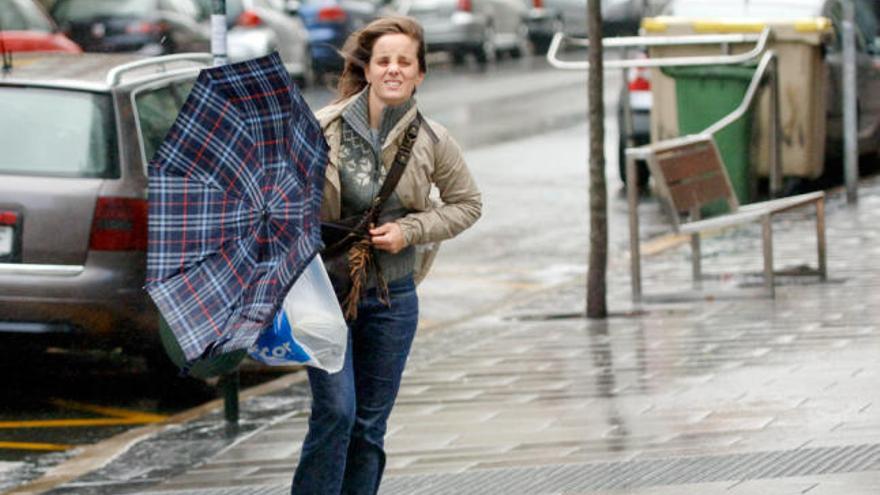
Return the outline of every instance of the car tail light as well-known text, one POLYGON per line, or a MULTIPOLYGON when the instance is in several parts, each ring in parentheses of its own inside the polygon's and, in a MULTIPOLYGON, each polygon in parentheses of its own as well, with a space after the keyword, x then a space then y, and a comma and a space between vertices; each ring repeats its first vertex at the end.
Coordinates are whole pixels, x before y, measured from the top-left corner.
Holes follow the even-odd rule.
POLYGON ((154 23, 141 21, 130 24, 125 29, 126 33, 133 34, 153 34, 165 31, 165 26, 161 23, 154 23))
POLYGON ((249 10, 244 10, 240 15, 237 21, 237 25, 245 27, 256 27, 262 25, 262 20, 259 15, 254 12, 249 10))
POLYGON ((457 9, 457 10, 465 12, 472 12, 472 8, 473 8, 471 0, 458 0, 457 9))
POLYGON ((344 22, 347 17, 345 10, 339 6, 335 5, 321 8, 317 14, 318 22, 344 22))
POLYGON ((533 0, 533 7, 536 9, 542 9, 543 7, 543 0, 533 0))
POLYGON ((15 226, 18 222, 18 216, 17 212, 11 211, 0 211, 0 225, 11 226, 15 226))
POLYGON ((113 197, 99 197, 96 204, 90 237, 90 249, 102 251, 142 251, 147 249, 147 225, 148 203, 142 199, 113 197))
POLYGON ((646 68, 636 68, 632 73, 628 85, 629 92, 647 91, 651 90, 650 74, 646 68))

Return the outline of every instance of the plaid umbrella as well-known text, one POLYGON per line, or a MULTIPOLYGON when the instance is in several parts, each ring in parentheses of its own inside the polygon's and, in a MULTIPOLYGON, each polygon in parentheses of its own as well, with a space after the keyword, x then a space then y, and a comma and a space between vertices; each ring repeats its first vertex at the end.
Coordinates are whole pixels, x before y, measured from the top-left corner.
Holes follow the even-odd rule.
POLYGON ((318 123, 297 90, 276 53, 262 58, 203 70, 179 114, 149 166, 149 239, 146 289, 162 313, 189 362, 249 347, 273 319, 287 291, 320 247, 320 208, 328 148, 318 123))

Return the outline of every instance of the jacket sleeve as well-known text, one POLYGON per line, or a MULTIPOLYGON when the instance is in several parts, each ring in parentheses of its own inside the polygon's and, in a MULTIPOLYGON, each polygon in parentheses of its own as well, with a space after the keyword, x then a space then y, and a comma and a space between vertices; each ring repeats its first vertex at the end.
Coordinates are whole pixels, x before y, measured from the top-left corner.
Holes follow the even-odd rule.
POLYGON ((475 223, 481 214, 482 205, 481 194, 463 158, 461 149, 448 133, 444 132, 439 142, 435 144, 433 182, 438 188, 442 205, 426 211, 411 213, 397 221, 402 228, 407 245, 428 243, 442 241, 454 237, 475 223))

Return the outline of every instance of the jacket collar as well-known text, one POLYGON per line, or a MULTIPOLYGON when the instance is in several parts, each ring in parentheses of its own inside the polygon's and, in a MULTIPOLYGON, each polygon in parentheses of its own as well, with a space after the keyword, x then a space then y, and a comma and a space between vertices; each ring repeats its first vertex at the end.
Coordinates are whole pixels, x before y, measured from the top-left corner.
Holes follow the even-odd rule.
MULTIPOLYGON (((341 113, 341 119, 345 122, 368 143, 375 143, 371 130, 369 111, 369 98, 367 90, 363 90, 341 113)), ((415 103, 414 99, 409 99, 405 102, 395 106, 386 106, 382 111, 377 137, 380 143, 384 143, 386 138, 397 123, 415 103)))
MULTIPOLYGON (((330 141, 329 131, 332 124, 340 119, 346 108, 354 102, 363 94, 368 90, 368 86, 361 91, 343 100, 329 105, 321 109, 316 115, 323 130, 330 141)), ((385 140, 382 146, 383 149, 387 148, 405 129, 411 120, 415 117, 418 110, 416 101, 412 99, 410 108, 398 119, 396 123, 385 136, 385 140)))

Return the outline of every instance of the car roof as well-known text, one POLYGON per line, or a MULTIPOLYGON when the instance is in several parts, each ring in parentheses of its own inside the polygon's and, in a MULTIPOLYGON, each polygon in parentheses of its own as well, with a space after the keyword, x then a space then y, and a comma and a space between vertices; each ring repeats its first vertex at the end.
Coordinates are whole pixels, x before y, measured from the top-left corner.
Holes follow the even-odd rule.
MULTIPOLYGON (((0 85, 29 85, 93 91, 108 91, 113 88, 139 85, 148 82, 165 78, 170 74, 179 74, 181 68, 188 68, 194 72, 199 66, 203 67, 207 65, 177 59, 182 56, 158 57, 150 57, 127 54, 108 54, 86 53, 81 54, 19 53, 13 56, 12 70, 0 72, 0 85), (134 63, 143 65, 125 71, 126 77, 121 79, 121 66, 134 63), (115 71, 119 76, 112 83, 108 78, 115 71), (158 63, 163 60, 168 60, 166 64, 158 63)), ((209 60, 210 54, 198 54, 199 56, 209 60)))

